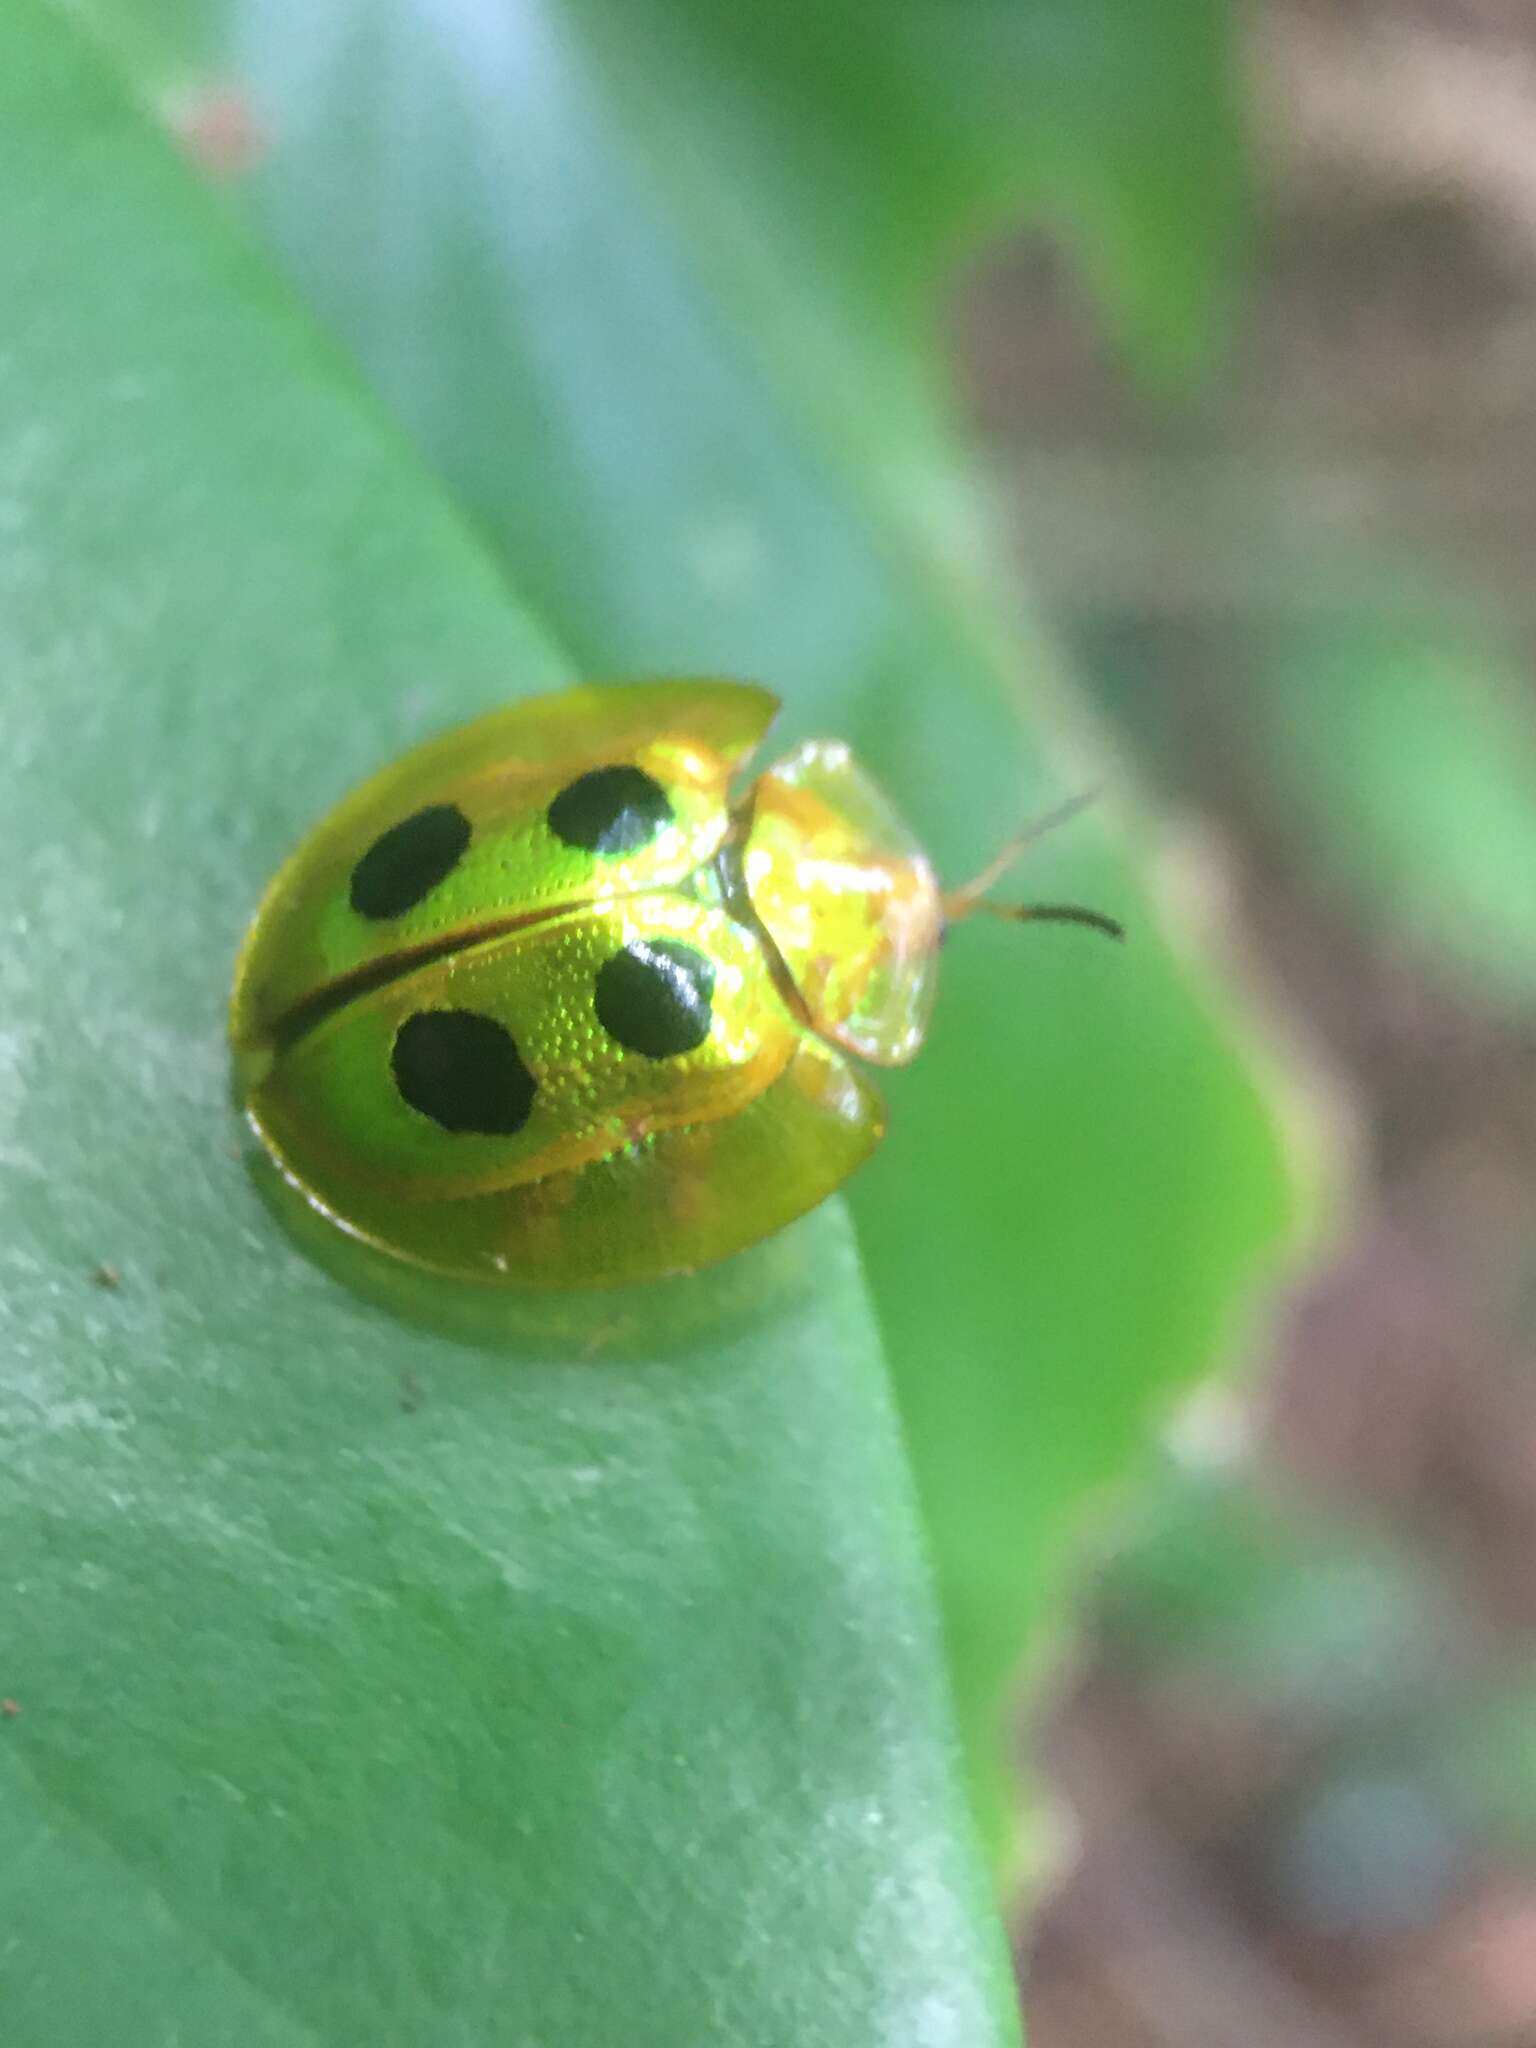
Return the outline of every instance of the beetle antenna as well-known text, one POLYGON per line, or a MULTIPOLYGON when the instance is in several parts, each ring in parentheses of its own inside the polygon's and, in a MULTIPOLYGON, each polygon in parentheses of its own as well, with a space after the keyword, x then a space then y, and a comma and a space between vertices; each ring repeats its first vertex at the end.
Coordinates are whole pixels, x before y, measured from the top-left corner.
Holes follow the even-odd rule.
POLYGON ((1106 914, 1078 905, 1033 903, 1017 904, 998 904, 985 899, 968 905, 962 914, 986 913, 1006 920, 1018 922, 1035 921, 1077 924, 1100 932, 1116 941, 1124 941, 1126 934, 1123 924, 1106 914))
POLYGON ((1086 791, 1066 800, 1010 838, 997 855, 979 874, 943 899, 943 912, 947 924, 973 914, 984 913, 1013 921, 1048 921, 1083 925, 1120 941, 1125 937, 1124 926, 1108 915, 1075 905, 1029 903, 1013 905, 997 904, 987 899, 986 894, 1032 844, 1080 812, 1095 799, 1097 791, 1086 791))

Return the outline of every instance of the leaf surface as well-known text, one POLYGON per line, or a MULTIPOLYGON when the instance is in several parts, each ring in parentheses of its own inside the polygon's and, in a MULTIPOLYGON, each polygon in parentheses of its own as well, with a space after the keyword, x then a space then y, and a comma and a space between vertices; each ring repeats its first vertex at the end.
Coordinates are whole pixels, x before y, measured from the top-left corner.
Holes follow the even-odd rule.
POLYGON ((237 938, 271 867, 323 806, 422 732, 570 674, 564 636, 500 573, 315 328, 61 16, 21 0, 0 15, 0 671, 10 789, 0 827, 0 1251, 6 1370, 0 1390, 0 1806, 1 2032, 26 2044, 551 2043, 676 2043, 1006 2042, 1012 1997, 967 1834, 931 1608, 875 1330, 845 1220, 837 1207, 698 1284, 485 1313, 359 1267, 343 1286, 293 1246, 254 1185, 228 1098, 223 1009, 237 938))

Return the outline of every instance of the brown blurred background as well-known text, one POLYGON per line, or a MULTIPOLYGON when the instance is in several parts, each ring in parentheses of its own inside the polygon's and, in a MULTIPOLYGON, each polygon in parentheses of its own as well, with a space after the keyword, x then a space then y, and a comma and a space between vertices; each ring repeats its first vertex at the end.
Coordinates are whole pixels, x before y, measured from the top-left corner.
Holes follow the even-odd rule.
POLYGON ((1217 849, 1230 916, 1221 941, 1230 966, 1314 1064, 1357 1136, 1348 1193, 1329 1245, 1259 1321, 1246 1396, 1213 1404, 1088 1568, 1073 1671, 1027 1732, 1065 1813, 1060 1874, 1020 1946, 1032 2048, 1531 2048, 1536 2025, 1536 1022, 1329 883, 1294 807, 1274 787, 1249 679, 1255 621, 1276 603, 1276 550, 1292 587, 1341 547, 1392 551, 1486 607, 1524 658, 1536 649, 1536 11, 1524 0, 1267 0, 1248 9, 1246 85, 1263 181, 1250 291, 1222 374, 1192 399, 1136 389, 1047 237, 1031 237, 975 286, 965 308, 961 351, 971 418, 997 466, 1031 584, 1087 668, 1107 675, 1105 708, 1167 813, 1217 849))

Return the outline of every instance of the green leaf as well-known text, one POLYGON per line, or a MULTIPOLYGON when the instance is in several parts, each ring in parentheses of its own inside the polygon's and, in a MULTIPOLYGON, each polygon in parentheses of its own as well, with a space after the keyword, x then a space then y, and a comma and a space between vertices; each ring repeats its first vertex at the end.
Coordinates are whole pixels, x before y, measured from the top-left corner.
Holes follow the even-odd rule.
POLYGON ((1136 0, 972 0, 960 17, 948 0, 900 0, 886 7, 796 1, 771 9, 733 0, 570 0, 563 11, 593 55, 631 147, 724 274, 744 319, 792 345, 808 381, 836 388, 840 409, 871 429, 865 456, 912 443, 945 406, 937 341, 945 308, 938 290, 990 236, 1033 214, 1055 225, 1141 362, 1159 373, 1188 367, 1206 348, 1228 302, 1249 195, 1234 89, 1231 10, 1223 0, 1174 0, 1151 10, 1136 0), (903 420, 895 408, 901 378, 917 408, 903 420))
MULTIPOLYGON (((1048 765, 1038 727, 1056 702, 1044 643, 1020 650, 996 612, 928 342, 964 227, 1070 166, 1136 256, 1120 286, 1192 314, 1235 183, 1215 11, 1200 3, 1151 24, 1124 6, 982 10, 983 43, 946 31, 950 10, 817 4, 761 10, 579 0, 444 11, 405 0, 319 0, 297 38, 284 0, 226 0, 173 65, 138 42, 144 89, 180 121, 200 91, 244 100, 268 145, 243 194, 261 231, 464 501, 587 673, 719 672, 757 676, 785 692, 788 736, 819 727, 858 741, 953 877, 977 868, 1014 826, 1096 772, 1048 765), (1105 137, 1136 106, 1123 148, 1105 137), (1196 170, 1216 196, 1190 200, 1196 170)), ((1288 1199, 1266 1113, 1203 995, 1161 946, 1130 865, 1088 820, 1032 854, 1025 893, 1082 897, 1128 917, 1135 941, 1123 956, 1079 934, 968 930, 947 950, 938 1031, 918 1067, 893 1081, 893 1135, 854 1188, 854 1207, 936 1554, 977 1806, 998 1849, 1012 1826, 1004 1730, 1021 1652, 1052 1598, 1057 1551, 1088 1487, 1120 1472, 1159 1403, 1212 1363, 1235 1296, 1286 1225, 1288 1199)), ((100 0, 104 19, 160 27, 165 0, 100 0)))
POLYGON ((568 651, 497 572, 307 322, 56 14, 20 0, 0 12, 0 686, 9 770, 0 837, 0 1200, 7 1372, 0 1388, 0 1597, 1 2031, 9 2044, 580 2041, 696 2043, 1003 2042, 1012 1998, 962 1820, 934 1629, 878 1347, 844 1217, 836 1206, 712 1279, 449 1328, 431 1289, 395 1298, 382 1270, 343 1288, 290 1244, 250 1184, 228 1100, 222 1014, 234 944, 273 863, 328 799, 422 731, 568 673, 568 651))
MULTIPOLYGON (((1269 813, 1286 831, 1290 859, 1375 941, 1464 984, 1473 997, 1525 1014, 1536 1000, 1536 917, 1520 879, 1536 866, 1536 725, 1511 623, 1457 587, 1455 576, 1364 553, 1298 562, 1278 547, 1266 590, 1232 641, 1230 660, 1242 673, 1242 719, 1269 813)), ((1149 676, 1112 620, 1086 621, 1078 640, 1084 672, 1108 716, 1169 781, 1180 780, 1178 694, 1149 676)))
POLYGON ((1362 564, 1350 587, 1336 563, 1304 609, 1287 610, 1262 624, 1252 702, 1276 798, 1289 812, 1318 875, 1366 923, 1434 955, 1476 987, 1527 1011, 1536 997, 1536 918, 1523 883, 1536 865, 1536 727, 1517 657, 1481 612, 1448 591, 1410 590, 1362 564))

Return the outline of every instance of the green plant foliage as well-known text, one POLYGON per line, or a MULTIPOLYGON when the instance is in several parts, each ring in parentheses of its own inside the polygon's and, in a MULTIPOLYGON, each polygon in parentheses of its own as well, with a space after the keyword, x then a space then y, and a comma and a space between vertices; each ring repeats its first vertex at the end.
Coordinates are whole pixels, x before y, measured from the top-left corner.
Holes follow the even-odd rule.
POLYGON ((1536 722, 1514 656, 1474 609, 1362 573, 1347 598, 1330 582, 1306 609, 1277 617, 1258 638, 1254 707, 1277 800, 1288 808, 1319 875, 1362 916, 1409 944, 1432 951, 1479 987, 1526 1010, 1536 998, 1536 917, 1521 879, 1536 870, 1536 722))
MULTIPOLYGON (((1128 77, 1122 9, 1028 16, 974 126, 977 48, 938 33, 932 9, 898 10, 891 35, 854 7, 780 10, 770 52, 747 10, 604 6, 600 0, 446 14, 398 0, 312 6, 302 63, 279 0, 241 0, 201 60, 204 86, 245 93, 270 147, 247 192, 258 226, 503 552, 588 673, 745 672, 784 690, 791 729, 819 726, 857 739, 953 875, 981 864, 1012 825, 1061 793, 1030 726, 1048 656, 1035 646, 1029 686, 967 563, 925 547, 964 490, 942 430, 929 342, 960 221, 1043 175, 1039 133, 1067 134, 1062 79, 1077 79, 1081 177, 1120 192, 1126 232, 1152 208, 1164 241, 1211 253, 1216 230, 1163 187, 1116 180, 1095 147, 1107 77, 1128 77)), ((949 951, 935 1043, 895 1091, 895 1136, 853 1193, 861 1242, 902 1399, 937 1560, 977 1801, 995 1844, 1008 1832, 1004 1721, 1022 1643, 1043 1609, 1052 1543, 1088 1485, 1122 1468, 1155 1399, 1208 1364, 1236 1285, 1281 1224, 1280 1174, 1254 1095, 1188 985, 1161 952, 1126 867, 1083 825, 1033 858, 1030 891, 1084 895, 1130 917, 1136 945, 1125 959, 1075 934, 966 933, 949 951)), ((1216 47, 1207 10, 1189 10, 1187 43, 1160 34, 1149 78, 1204 63, 1216 47)), ((1195 113, 1189 149, 1227 190, 1229 134, 1219 114, 1195 113)), ((151 89, 183 108, 198 76, 190 62, 151 89)))
POLYGON ((0 16, 0 683, 10 778, 0 832, 0 1176, 7 1365, 0 1394, 0 1594, 1 2034, 31 2044, 582 2041, 684 2043, 1005 2042, 1011 1996, 963 1825, 938 1656, 881 1358, 845 1222, 836 1208, 710 1280, 439 1335, 426 1296, 387 1311, 299 1255, 251 1189, 227 1098, 222 1009, 238 931, 274 861, 327 798, 421 730, 566 675, 570 660, 351 386, 345 368, 56 13, 16 0, 0 16))
MULTIPOLYGON (((1231 731, 1244 733, 1272 829, 1284 830, 1297 866, 1382 942, 1435 965, 1494 1003, 1527 1013, 1536 999, 1536 917, 1519 879, 1536 865, 1536 723, 1512 620, 1498 605, 1470 598, 1449 571, 1420 570, 1365 555, 1308 561, 1304 578, 1284 549, 1276 549, 1278 565, 1232 635, 1227 659, 1240 709, 1231 731)), ((1088 614, 1077 635, 1078 673, 1129 744, 1171 784, 1181 780, 1183 737, 1167 686, 1146 672, 1147 653, 1122 617, 1088 614)))
MULTIPOLYGON (((948 949, 935 1042, 893 1089, 893 1136, 853 1190, 861 1279, 838 1204, 718 1279, 519 1323, 497 1342, 367 1270, 344 1291, 293 1258, 269 1217, 201 1147, 219 1085, 218 1002, 232 938, 269 864, 330 797, 420 732, 562 672, 755 674, 784 692, 786 736, 822 727, 857 741, 955 876, 1087 771, 1052 769, 1035 734, 1050 656, 1015 645, 990 605, 933 353, 943 284, 984 226, 1028 194, 1077 221, 1149 358, 1173 362, 1204 328, 1239 185, 1213 5, 1161 10, 1154 34, 1128 0, 975 12, 976 42, 944 33, 952 9, 836 6, 762 11, 584 0, 450 8, 396 0, 94 0, 83 12, 156 114, 205 151, 209 108, 238 113, 257 159, 231 197, 499 553, 515 606, 249 264, 233 294, 196 276, 205 249, 237 261, 163 164, 145 194, 103 166, 114 203, 83 250, 37 235, 12 261, 48 267, 50 339, 80 337, 93 389, 135 335, 161 409, 118 419, 52 487, 118 522, 137 583, 92 551, 62 600, 40 581, 33 609, 85 641, 104 602, 127 615, 91 669, 127 679, 100 734, 14 658, 4 672, 82 778, 87 816, 104 788, 155 829, 133 862, 114 847, 100 918, 116 934, 168 864, 178 880, 110 1003, 171 1040, 175 1215, 140 1201, 128 1244, 97 1245, 126 1183, 96 1178, 64 1241, 171 1291, 87 1298, 110 1380, 128 1372, 110 1318, 156 1317, 122 1338, 155 1398, 157 1463, 132 1500, 178 1493, 192 1447, 217 1446, 208 1498, 273 1541, 217 1581, 261 1588, 241 1853, 235 1968, 269 1996, 248 1948, 293 1941, 265 1863, 292 1849, 333 1902, 299 1895, 311 1949, 356 1964, 281 1977, 287 2012, 341 2039, 405 1983, 474 2030, 511 1980, 553 2038, 630 2039, 626 1973, 658 2040, 981 2042, 1002 2006, 956 1816, 902 1476, 880 1392, 881 1348, 896 1377, 940 1583, 973 1785, 995 1844, 1008 1832, 1003 1732, 1015 1669, 1085 1489, 1122 1469, 1157 1403, 1210 1363, 1234 1297, 1283 1226, 1287 1199, 1262 1106, 1199 993, 1159 942, 1129 862, 1087 821, 1031 858, 1029 893, 1086 896, 1134 923, 1125 954, 1076 933, 969 929, 948 949), (318 1570, 347 1655, 309 1670, 318 1570), (284 1833, 295 1746, 321 1809, 284 1833), (138 328, 89 296, 117 289, 137 307, 138 328), (511 1728, 519 1751, 510 1787, 493 1778, 511 1728), (378 1869, 348 1907, 338 1870, 378 1869), (278 1709, 301 1684, 299 1739, 278 1709)), ((61 1660, 123 1607, 105 1682, 161 1737, 128 1655, 173 1577, 127 1547, 97 1603, 38 1613, 61 1660)), ((232 1889, 168 1870, 171 1835, 139 1867, 178 1910, 232 1889)), ((157 1100, 111 1148, 136 1188, 163 1184, 139 1141, 168 1117, 157 1100)), ((213 1592, 166 1606, 168 1686, 213 1592)), ((206 1754, 155 1764, 154 1784, 212 1791, 206 1754)), ((220 1636, 191 1713, 228 1716, 220 1636)), ((12 419, 77 417, 78 402, 18 388, 12 419)), ((76 910, 76 1004, 104 945, 76 910)), ((38 1281, 50 1301, 66 1284, 53 1238, 38 1281)), ((53 1105, 84 1097, 79 1049, 53 1105)), ((77 1144, 102 1143, 94 1099, 77 1144)))
POLYGON ((595 59, 627 139, 772 350, 789 349, 810 386, 838 386, 841 401, 873 429, 866 451, 908 447, 931 412, 942 409, 942 359, 932 347, 941 303, 936 291, 990 232, 1013 228, 1026 210, 1057 225, 1144 367, 1170 371, 1199 357, 1228 297, 1249 190, 1229 74, 1231 19, 1221 0, 1176 0, 1152 10, 1129 0, 980 0, 958 18, 946 0, 901 0, 889 7, 795 3, 769 10, 736 0, 568 0, 564 12, 595 59), (914 407, 903 420, 892 404, 903 375, 914 407))

